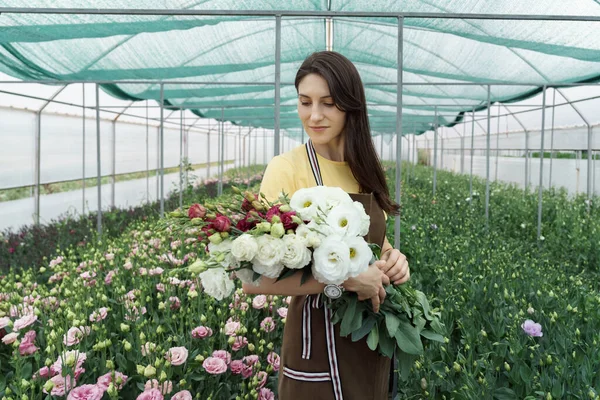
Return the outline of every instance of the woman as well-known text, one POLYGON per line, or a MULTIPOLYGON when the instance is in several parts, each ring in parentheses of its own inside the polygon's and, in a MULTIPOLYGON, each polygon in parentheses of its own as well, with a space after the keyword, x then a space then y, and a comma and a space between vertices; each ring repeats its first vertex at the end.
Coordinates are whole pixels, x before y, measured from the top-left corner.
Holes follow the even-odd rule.
POLYGON ((279 379, 279 399, 284 400, 300 399, 375 400, 387 399, 390 359, 370 350, 364 339, 353 343, 349 337, 339 337, 339 326, 330 324, 329 308, 323 306, 323 302, 340 295, 343 290, 356 292, 359 300, 371 300, 375 313, 385 298, 384 285, 405 283, 410 275, 406 257, 391 246, 385 237, 385 214, 398 214, 399 206, 390 199, 383 169, 376 154, 370 133, 364 90, 358 71, 347 58, 336 52, 327 51, 314 53, 305 60, 296 75, 295 84, 298 94, 298 114, 310 139, 306 146, 300 146, 271 160, 265 172, 260 190, 269 200, 275 201, 283 191, 290 196, 299 189, 321 185, 340 187, 363 204, 372 221, 366 241, 382 245, 382 258, 359 276, 347 280, 339 287, 327 286, 311 278, 301 285, 301 272, 277 282, 273 279, 261 278, 258 285, 246 284, 242 287, 248 294, 272 294, 293 296, 288 312, 283 341, 279 379))

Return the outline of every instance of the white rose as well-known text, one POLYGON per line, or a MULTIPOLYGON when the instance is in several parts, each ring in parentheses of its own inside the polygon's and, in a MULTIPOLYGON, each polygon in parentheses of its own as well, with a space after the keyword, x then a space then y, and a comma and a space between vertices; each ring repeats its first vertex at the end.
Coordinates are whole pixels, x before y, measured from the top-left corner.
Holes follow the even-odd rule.
POLYGON ((232 256, 231 251, 233 242, 230 240, 224 240, 217 244, 209 243, 208 248, 211 255, 215 256, 219 253, 223 254, 225 258, 220 264, 225 268, 232 266, 237 267, 240 263, 232 256))
POLYGON ((327 225, 332 229, 335 234, 342 236, 356 237, 359 234, 361 226, 361 220, 359 211, 355 205, 351 203, 349 204, 342 204, 335 207, 330 211, 326 219, 327 225))
POLYGON ((341 236, 333 235, 324 239, 321 244, 314 252, 314 262, 312 268, 313 275, 319 282, 327 284, 342 284, 350 275, 350 249, 347 244, 343 241, 341 236))
POLYGON ((232 242, 231 253, 238 261, 251 261, 256 255, 258 251, 258 245, 256 239, 251 235, 247 234, 243 234, 232 242))
POLYGON ((269 278, 276 278, 280 275, 283 270, 284 266, 282 263, 279 263, 271 265, 266 265, 259 262, 255 260, 252 267, 253 271, 269 278))
POLYGON ((328 208, 333 208, 345 204, 352 204, 352 198, 342 189, 338 187, 329 187, 323 186, 324 190, 324 194, 328 208))
POLYGON ((355 201, 357 202, 353 202, 354 207, 357 209, 360 220, 360 227, 359 231, 358 236, 365 236, 369 233, 370 223, 370 217, 366 212, 362 203, 355 201))
POLYGON ((205 292, 219 301, 226 297, 230 296, 235 288, 234 282, 230 280, 228 275, 224 268, 211 268, 206 271, 199 274, 200 279, 205 292))
POLYGON ((368 269, 373 255, 372 251, 365 240, 361 237, 345 237, 344 242, 349 246, 350 268, 350 277, 355 277, 368 269))
POLYGON ((283 240, 287 247, 282 263, 289 269, 300 269, 307 265, 311 260, 312 253, 307 247, 306 241, 302 238, 294 234, 284 235, 283 240))
POLYGON ((259 263, 266 266, 272 266, 280 263, 285 255, 286 246, 282 239, 278 239, 270 235, 263 235, 258 237, 257 242, 258 250, 254 260, 259 263))
POLYGON ((311 188, 303 188, 296 191, 290 200, 290 207, 304 220, 313 220, 317 215, 319 209, 324 209, 326 205, 325 199, 319 192, 319 187, 315 187, 311 188))
POLYGON ((246 268, 242 268, 244 269, 236 270, 235 273, 236 277, 241 281, 246 284, 252 284, 256 286, 260 285, 260 278, 255 281, 253 280, 254 274, 255 273, 252 269, 246 268))
POLYGON ((319 234, 304 224, 298 226, 295 233, 297 237, 305 241, 305 246, 315 248, 319 247, 321 242, 321 238, 319 234))

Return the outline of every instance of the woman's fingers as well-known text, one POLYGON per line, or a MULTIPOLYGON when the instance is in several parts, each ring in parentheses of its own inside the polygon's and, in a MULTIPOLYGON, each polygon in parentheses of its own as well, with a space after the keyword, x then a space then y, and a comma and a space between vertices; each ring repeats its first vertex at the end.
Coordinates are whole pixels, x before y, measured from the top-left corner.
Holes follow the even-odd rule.
POLYGON ((371 298, 371 300, 374 312, 377 313, 379 312, 380 302, 379 295, 376 295, 371 298))
POLYGON ((410 278, 410 269, 405 275, 397 280, 392 280, 394 285, 399 285, 407 282, 410 278))

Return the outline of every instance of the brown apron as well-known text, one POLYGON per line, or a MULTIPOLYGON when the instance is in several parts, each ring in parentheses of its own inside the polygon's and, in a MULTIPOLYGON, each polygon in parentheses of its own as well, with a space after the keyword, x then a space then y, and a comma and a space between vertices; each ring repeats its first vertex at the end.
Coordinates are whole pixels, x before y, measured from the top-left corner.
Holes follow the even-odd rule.
MULTIPOLYGON (((279 400, 309 399, 314 400, 383 400, 388 398, 388 388, 391 360, 368 348, 365 338, 354 343, 350 337, 341 337, 339 333, 339 324, 334 325, 330 323, 331 311, 322 303, 328 299, 323 295, 294 296, 289 307, 284 330, 279 377, 279 400)), ((385 237, 386 225, 384 214, 372 194, 350 194, 351 198, 362 203, 371 219, 369 234, 364 238, 370 243, 375 243, 382 246, 385 237)), ((318 185, 323 185, 312 143, 308 142, 307 153, 318 185)))

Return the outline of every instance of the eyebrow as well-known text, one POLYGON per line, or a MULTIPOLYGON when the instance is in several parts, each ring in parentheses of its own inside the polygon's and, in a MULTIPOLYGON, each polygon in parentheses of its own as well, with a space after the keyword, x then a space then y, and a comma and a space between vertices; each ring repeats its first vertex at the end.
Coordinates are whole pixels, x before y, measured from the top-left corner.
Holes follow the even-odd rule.
MULTIPOLYGON (((328 95, 320 97, 321 99, 325 98, 329 98, 333 96, 330 95, 328 95)), ((303 94, 299 94, 299 97, 305 97, 309 98, 311 97, 303 94)))

